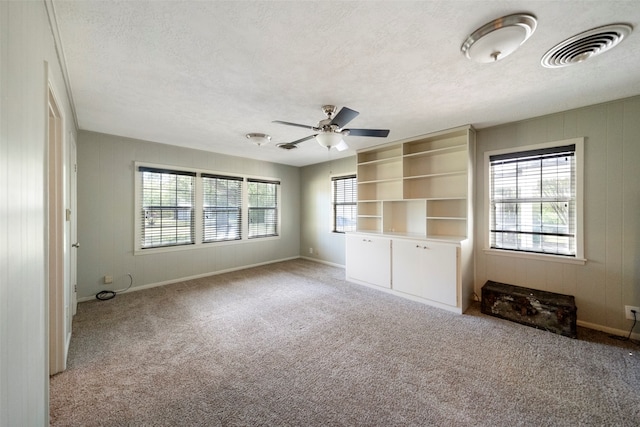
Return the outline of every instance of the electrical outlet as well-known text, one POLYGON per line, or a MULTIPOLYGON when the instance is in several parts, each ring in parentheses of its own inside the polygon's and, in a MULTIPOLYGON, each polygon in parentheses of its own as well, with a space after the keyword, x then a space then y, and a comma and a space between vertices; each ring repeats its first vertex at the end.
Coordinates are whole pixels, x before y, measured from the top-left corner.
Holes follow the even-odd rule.
POLYGON ((309 247, 309 254, 313 254, 314 253, 314 249, 311 247, 309 247))
POLYGON ((114 281, 113 280, 112 276, 106 275, 104 277, 104 284, 110 284, 114 281))
POLYGON ((632 313, 632 310, 635 311, 635 319, 639 319, 640 321, 640 307, 629 306, 625 306, 625 311, 626 319, 634 320, 634 313, 632 313))

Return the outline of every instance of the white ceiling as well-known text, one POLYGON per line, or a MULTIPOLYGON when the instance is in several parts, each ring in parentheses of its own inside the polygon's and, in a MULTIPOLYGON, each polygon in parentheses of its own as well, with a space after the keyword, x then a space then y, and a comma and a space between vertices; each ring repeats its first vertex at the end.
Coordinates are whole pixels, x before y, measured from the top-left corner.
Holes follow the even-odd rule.
POLYGON ((78 1, 52 0, 79 127, 87 130, 299 166, 352 155, 356 149, 466 124, 480 128, 640 94, 640 1, 355 1, 78 1), (538 17, 537 30, 519 50, 497 63, 481 64, 468 60, 459 50, 469 33, 498 17, 525 11, 538 17), (301 144, 297 150, 286 151, 275 147, 275 143, 297 140, 313 132, 271 122, 278 120, 314 125, 324 117, 321 105, 347 106, 362 113, 347 127, 391 129, 387 139, 348 136, 349 150, 328 152, 312 139, 301 144), (619 46, 585 62, 561 69, 546 69, 539 64, 543 54, 559 42, 594 27, 621 22, 630 24, 636 29, 619 46), (244 137, 248 132, 263 132, 273 136, 270 144, 258 148, 244 137))

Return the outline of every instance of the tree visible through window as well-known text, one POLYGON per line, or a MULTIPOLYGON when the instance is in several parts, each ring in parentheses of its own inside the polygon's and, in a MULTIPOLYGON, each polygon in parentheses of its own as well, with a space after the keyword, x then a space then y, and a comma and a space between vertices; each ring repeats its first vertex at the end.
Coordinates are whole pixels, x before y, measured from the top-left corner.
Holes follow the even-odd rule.
POLYGON ((577 222, 576 197, 576 145, 561 146, 489 156, 490 166, 490 248, 570 256, 576 257, 576 226, 577 222))
POLYGON ((342 233, 356 230, 357 216, 357 182, 355 174, 347 176, 337 177, 332 178, 332 195, 333 217, 333 231, 342 233))

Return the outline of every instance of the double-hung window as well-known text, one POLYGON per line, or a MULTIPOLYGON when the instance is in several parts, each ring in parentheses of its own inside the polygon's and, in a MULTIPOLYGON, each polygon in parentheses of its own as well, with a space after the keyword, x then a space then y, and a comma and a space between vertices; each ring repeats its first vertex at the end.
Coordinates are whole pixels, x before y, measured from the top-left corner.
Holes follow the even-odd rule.
POLYGON ((239 177, 213 175, 201 173, 202 180, 203 198, 203 242, 212 242, 238 240, 242 239, 242 196, 243 178, 239 177))
POLYGON ((487 153, 488 167, 489 195, 489 249, 524 252, 578 258, 582 258, 581 217, 581 182, 582 138, 552 144, 541 144, 516 151, 487 153))
POLYGON ((279 230, 278 218, 279 218, 278 194, 280 185, 279 181, 262 180, 249 178, 247 181, 248 195, 248 238, 253 238, 274 236, 278 236, 279 230))
POLYGON ((140 248, 151 248, 184 245, 190 245, 195 243, 194 188, 195 173, 191 172, 147 167, 140 167, 142 194, 141 209, 140 248))
POLYGON ((357 214, 357 181, 355 175, 332 177, 332 187, 333 227, 332 231, 342 233, 356 230, 357 214))

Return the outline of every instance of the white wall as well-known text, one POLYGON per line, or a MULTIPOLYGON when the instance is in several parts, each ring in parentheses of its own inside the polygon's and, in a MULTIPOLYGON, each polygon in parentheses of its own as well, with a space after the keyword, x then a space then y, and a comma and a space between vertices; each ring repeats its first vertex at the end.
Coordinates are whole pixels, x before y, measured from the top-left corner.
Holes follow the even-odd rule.
POLYGON ((331 232, 332 218, 331 193, 331 176, 338 175, 343 175, 356 172, 356 156, 348 157, 301 168, 301 213, 302 217, 300 243, 301 256, 343 266, 345 262, 345 245, 344 234, 331 232), (309 248, 314 248, 314 253, 309 255, 309 248))
POLYGON ((632 322, 624 318, 623 305, 640 306, 640 97, 631 98, 481 130, 477 134, 476 181, 476 290, 477 294, 487 279, 576 296, 577 314, 580 323, 593 328, 610 331, 628 331, 632 322), (567 139, 585 136, 584 195, 584 228, 586 265, 574 265, 488 255, 483 252, 484 232, 482 225, 488 223, 484 211, 484 153, 488 151, 543 142, 567 139))
POLYGON ((48 426, 48 336, 46 268, 47 226, 47 198, 46 99, 47 89, 45 61, 49 64, 52 79, 66 119, 66 134, 75 132, 70 108, 64 89, 64 83, 57 58, 44 2, 11 2, 1 1, 0 6, 0 248, 0 426, 48 426))
POLYGON ((197 276, 299 256, 300 214, 299 168, 285 165, 259 161, 104 134, 82 131, 78 135, 78 234, 81 245, 78 257, 78 298, 92 298, 99 290, 124 288, 128 283, 127 273, 132 273, 135 287, 167 283, 179 279, 197 276), (195 168, 219 172, 279 178, 281 182, 281 239, 258 239, 243 243, 213 244, 201 248, 154 254, 134 255, 134 161, 195 168), (113 275, 114 285, 108 287, 102 284, 104 275, 113 275))

